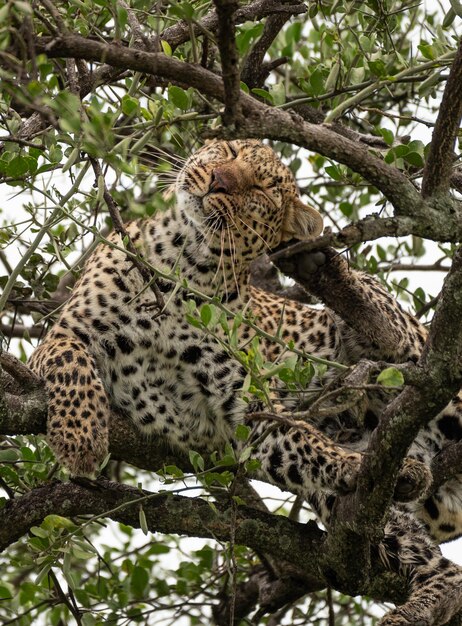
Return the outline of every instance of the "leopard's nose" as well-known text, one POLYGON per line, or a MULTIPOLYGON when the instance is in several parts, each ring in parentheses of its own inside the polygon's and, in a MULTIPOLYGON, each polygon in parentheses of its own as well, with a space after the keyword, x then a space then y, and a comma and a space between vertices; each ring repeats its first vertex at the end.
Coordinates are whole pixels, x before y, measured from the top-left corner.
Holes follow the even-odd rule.
POLYGON ((228 169, 223 167, 217 167, 212 171, 209 189, 209 193, 225 193, 229 194, 236 193, 239 187, 238 182, 234 173, 228 169))

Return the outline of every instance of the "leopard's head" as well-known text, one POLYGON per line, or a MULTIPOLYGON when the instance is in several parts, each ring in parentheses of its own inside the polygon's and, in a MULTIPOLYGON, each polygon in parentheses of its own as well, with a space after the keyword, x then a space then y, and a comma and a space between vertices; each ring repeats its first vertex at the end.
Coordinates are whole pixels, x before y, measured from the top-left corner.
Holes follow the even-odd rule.
POLYGON ((322 232, 322 218, 316 210, 301 201, 292 173, 281 161, 271 148, 256 140, 245 140, 217 141, 207 143, 189 158, 179 175, 176 184, 177 203, 200 228, 209 240, 216 238, 221 239, 221 247, 234 247, 242 256, 254 258, 263 252, 273 249, 282 242, 294 239, 307 240, 315 237, 322 232))

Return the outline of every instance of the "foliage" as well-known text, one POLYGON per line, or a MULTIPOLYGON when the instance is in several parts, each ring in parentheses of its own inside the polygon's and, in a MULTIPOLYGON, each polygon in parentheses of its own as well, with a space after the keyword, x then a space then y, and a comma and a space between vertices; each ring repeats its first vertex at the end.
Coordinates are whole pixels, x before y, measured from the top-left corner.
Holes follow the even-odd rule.
MULTIPOLYGON (((217 25, 210 17, 214 5, 209 1, 100 0, 37 1, 3 0, 0 4, 0 123, 1 133, 0 174, 3 193, 0 208, 0 305, 3 346, 24 359, 52 322, 90 252, 108 234, 112 224, 104 197, 106 184, 125 221, 167 210, 171 200, 160 192, 167 188, 183 161, 222 120, 221 99, 182 81, 92 62, 48 56, 47 41, 71 33, 94 40, 151 51, 219 73, 217 25), (90 158, 100 162, 103 175, 95 177, 90 158)), ((342 127, 338 135, 352 138, 414 181, 420 180, 447 73, 455 54, 460 17, 456 3, 443 3, 446 11, 402 0, 310 0, 306 6, 295 2, 281 14, 275 2, 266 2, 267 12, 252 2, 241 8, 235 39, 240 61, 241 92, 282 111, 293 109, 307 121, 342 127)), ((140 530, 84 516, 69 519, 51 515, 14 546, 2 563, 0 623, 29 624, 204 624, 210 622, 211 608, 223 590, 232 591, 254 573, 259 558, 246 546, 149 534, 140 502, 140 530)), ((336 230, 379 209, 379 217, 393 216, 391 206, 375 184, 341 161, 274 139, 273 146, 289 164, 306 199, 324 214, 326 225, 336 230)), ((352 265, 375 275, 423 320, 431 318, 440 284, 428 282, 428 274, 410 275, 415 268, 440 274, 450 266, 453 244, 427 242, 417 235, 355 244, 347 250, 352 265)), ((256 339, 250 346, 238 346, 236 328, 251 321, 244 313, 230 321, 220 302, 209 302, 198 310, 194 302, 186 302, 185 315, 191 324, 213 334, 218 325, 227 332, 226 349, 247 368, 246 391, 266 400, 271 396, 271 378, 277 376, 289 392, 300 393, 315 375, 322 378, 328 364, 292 353, 275 367, 263 362, 256 339)), ((245 472, 253 461, 227 450, 208 471, 201 456, 193 451, 189 457, 197 476, 192 479, 174 464, 159 469, 158 478, 127 465, 111 462, 106 470, 123 483, 207 497, 211 504, 230 493, 238 505, 244 496, 234 493, 236 464, 245 472)), ((63 477, 42 437, 4 437, 0 449, 0 481, 4 494, 1 505, 14 495, 26 494, 44 481, 63 477)), ((376 607, 337 594, 318 592, 281 608, 273 617, 257 614, 255 624, 306 624, 335 619, 335 624, 375 623, 376 607)), ((300 504, 278 494, 268 504, 280 514, 295 514, 300 504)), ((376 380, 384 386, 400 387, 404 381, 400 371, 389 367, 376 380)), ((237 437, 248 437, 243 426, 237 437)))

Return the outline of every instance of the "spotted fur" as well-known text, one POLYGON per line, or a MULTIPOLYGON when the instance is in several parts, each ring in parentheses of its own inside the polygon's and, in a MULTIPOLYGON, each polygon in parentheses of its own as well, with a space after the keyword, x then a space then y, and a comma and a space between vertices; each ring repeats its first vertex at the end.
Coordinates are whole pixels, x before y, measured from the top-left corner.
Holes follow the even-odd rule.
MULTIPOLYGON (((246 373, 213 335, 202 332, 186 322, 181 301, 188 297, 217 296, 234 312, 249 304, 265 331, 293 340, 299 348, 327 359, 350 363, 376 352, 373 340, 354 333, 332 310, 309 308, 248 287, 249 263, 257 256, 291 238, 305 239, 319 235, 323 223, 317 211, 301 203, 292 174, 269 148, 255 141, 211 142, 191 156, 176 180, 176 206, 171 212, 126 226, 133 242, 143 256, 166 275, 174 273, 183 280, 179 289, 173 281, 163 278, 157 282, 166 300, 165 310, 159 316, 151 293, 125 252, 120 237, 115 234, 93 254, 61 317, 31 359, 31 368, 44 379, 49 396, 48 438, 59 460, 74 474, 92 474, 107 453, 110 410, 116 410, 131 419, 143 433, 160 436, 177 448, 210 451, 221 449, 228 440, 237 448, 241 445, 233 439, 235 429, 255 407, 244 402, 241 391, 246 373)), ((253 430, 254 456, 261 461, 261 476, 310 500, 327 525, 336 492, 354 489, 362 448, 342 447, 327 420, 316 425, 309 422, 257 422, 253 430)), ((400 569, 411 579, 410 601, 383 619, 383 625, 412 624, 442 624, 461 604, 462 573, 458 567, 443 558, 413 512, 395 509, 387 526, 385 539, 376 550, 387 567, 400 569)), ((377 299, 396 319, 403 345, 401 359, 421 349, 424 333, 373 280, 364 281, 364 295, 377 299)), ((429 474, 419 460, 428 462, 433 452, 432 430, 416 441, 415 459, 408 459, 402 469, 403 500, 427 484, 429 474)), ((268 359, 276 359, 281 348, 269 341, 263 345, 268 359)), ((243 328, 240 339, 244 343, 251 339, 251 330, 243 328)), ((359 428, 357 439, 367 437, 367 429, 359 428)), ((439 539, 433 525, 430 530, 439 539)))

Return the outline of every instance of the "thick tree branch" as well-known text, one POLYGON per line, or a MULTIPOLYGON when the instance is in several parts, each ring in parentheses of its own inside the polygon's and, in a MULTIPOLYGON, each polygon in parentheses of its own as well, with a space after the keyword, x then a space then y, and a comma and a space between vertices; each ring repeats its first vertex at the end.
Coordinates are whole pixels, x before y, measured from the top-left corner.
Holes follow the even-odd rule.
MULTIPOLYGON (((217 502, 213 509, 206 500, 165 493, 150 493, 128 486, 101 479, 94 483, 51 483, 38 488, 23 496, 10 500, 0 512, 0 549, 3 549, 27 533, 30 527, 41 523, 45 516, 53 513, 69 517, 80 515, 101 515, 139 529, 139 508, 141 504, 146 515, 148 527, 152 532, 156 531, 222 540, 229 540, 231 519, 230 510, 231 504, 217 502)), ((325 534, 314 523, 300 524, 281 516, 276 516, 245 506, 239 506, 236 523, 236 542, 279 557, 285 554, 291 560, 300 564, 307 575, 317 577, 316 560, 321 551, 325 534)))
POLYGON ((421 369, 421 386, 406 387, 402 393, 386 407, 379 424, 372 437, 361 468, 357 494, 351 499, 355 530, 372 533, 383 524, 383 518, 392 498, 400 464, 420 428, 441 411, 459 390, 462 384, 462 327, 460 323, 462 316, 462 248, 454 256, 452 267, 445 281, 441 297, 436 310, 429 337, 418 365, 421 369))
POLYGON ((224 97, 225 109, 223 115, 223 123, 228 126, 240 125, 241 112, 239 103, 240 93, 240 83, 239 56, 235 40, 235 14, 238 8, 238 4, 237 0, 214 0, 218 19, 218 44, 220 55, 222 70, 222 76, 224 88, 224 97))
POLYGON ((461 38, 455 58, 452 64, 449 76, 446 84, 433 133, 430 149, 423 174, 422 187, 422 195, 429 196, 445 193, 449 191, 454 156, 454 146, 462 116, 462 40, 461 38))
MULTIPOLYGON (((228 541, 233 532, 237 544, 248 546, 258 552, 263 552, 295 565, 299 583, 305 585, 306 591, 326 585, 318 569, 324 550, 325 533, 312 522, 301 524, 284 517, 241 505, 232 514, 230 501, 216 502, 214 507, 201 498, 192 498, 166 493, 151 493, 128 486, 101 479, 96 482, 84 481, 65 483, 54 482, 35 489, 22 496, 9 500, 0 511, 0 546, 2 550, 26 534, 31 527, 39 525, 46 516, 52 514, 67 517, 86 515, 110 519, 140 529, 140 505, 144 512, 148 529, 152 532, 170 533, 228 541)), ((364 591, 383 600, 403 601, 406 582, 396 576, 386 572, 377 564, 372 584, 364 591)), ((340 590, 346 593, 352 592, 346 585, 340 590)), ((296 595, 301 595, 301 589, 296 589, 296 595)), ((279 592, 289 593, 287 588, 279 592)))
MULTIPOLYGON (((386 164, 379 158, 369 153, 366 147, 357 142, 344 138, 327 127, 306 123, 300 118, 280 109, 272 108, 257 101, 245 93, 241 93, 240 100, 245 119, 238 130, 234 129, 230 136, 251 137, 266 137, 293 143, 315 151, 347 165, 360 174, 384 193, 393 204, 398 214, 406 216, 413 215, 428 223, 427 207, 416 189, 400 171, 386 164)), ((153 54, 95 41, 73 35, 51 39, 42 38, 36 40, 37 52, 44 53, 51 57, 70 57, 109 63, 117 67, 161 76, 175 82, 179 81, 198 89, 204 94, 224 102, 225 98, 223 83, 219 77, 199 66, 185 63, 162 54, 153 54)))
POLYGON ((456 243, 462 238, 462 223, 456 216, 443 223, 440 217, 435 212, 428 210, 428 222, 423 222, 418 219, 401 216, 386 218, 382 218, 375 215, 369 216, 357 222, 348 225, 338 232, 329 232, 311 241, 300 241, 271 253, 270 260, 277 263, 281 259, 288 259, 302 252, 318 250, 330 246, 338 248, 347 248, 362 242, 373 241, 383 237, 400 237, 412 234, 439 241, 450 241, 456 243))

